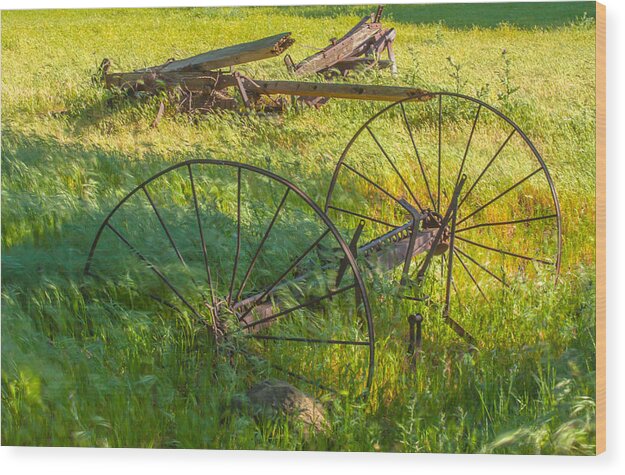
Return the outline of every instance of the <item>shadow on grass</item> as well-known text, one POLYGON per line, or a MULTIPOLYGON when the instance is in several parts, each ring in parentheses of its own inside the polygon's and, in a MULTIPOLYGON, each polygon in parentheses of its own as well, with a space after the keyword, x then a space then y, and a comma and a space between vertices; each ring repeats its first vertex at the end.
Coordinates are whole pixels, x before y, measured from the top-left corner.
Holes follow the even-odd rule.
MULTIPOLYGON (((20 247, 27 243, 36 247, 47 248, 68 243, 66 226, 75 227, 79 235, 93 237, 93 232, 85 232, 85 228, 95 232, 99 221, 124 193, 130 190, 144 179, 171 164, 164 157, 150 156, 147 160, 135 161, 118 152, 87 145, 66 145, 50 137, 33 137, 16 132, 5 126, 2 139, 2 186, 2 247, 5 252, 2 264, 15 247, 20 247)), ((88 247, 88 242, 84 239, 83 246, 88 247)))
POLYGON ((3 398, 3 440, 15 445, 89 445, 226 448, 294 448, 329 450, 372 450, 371 440, 378 441, 377 450, 530 453, 592 453, 594 448, 594 369, 592 280, 583 289, 589 303, 580 305, 578 285, 543 307, 533 323, 519 317, 513 331, 499 327, 503 335, 494 349, 471 356, 446 343, 450 338, 430 338, 445 334, 428 329, 428 352, 413 375, 402 374, 401 352, 380 352, 380 389, 372 399, 380 404, 369 413, 355 404, 335 405, 333 416, 334 430, 327 439, 321 436, 309 444, 274 435, 260 439, 256 423, 228 411, 230 395, 242 388, 249 374, 245 369, 214 365, 207 339, 184 340, 165 314, 154 319, 154 312, 136 311, 136 304, 119 306, 110 311, 102 305, 85 305, 79 292, 80 272, 95 230, 113 203, 141 180, 174 162, 157 155, 136 162, 120 153, 86 145, 67 146, 51 138, 25 136, 9 129, 3 135, 3 227, 3 239, 11 238, 18 227, 39 222, 38 241, 26 229, 1 258, 8 298, 2 297, 8 323, 3 326, 3 388, 19 388, 15 396, 3 398), (44 394, 40 399, 19 397, 24 394, 44 394), (73 433, 69 429, 84 425, 88 430, 73 433), (169 429, 171 419, 176 421, 175 431, 169 429))

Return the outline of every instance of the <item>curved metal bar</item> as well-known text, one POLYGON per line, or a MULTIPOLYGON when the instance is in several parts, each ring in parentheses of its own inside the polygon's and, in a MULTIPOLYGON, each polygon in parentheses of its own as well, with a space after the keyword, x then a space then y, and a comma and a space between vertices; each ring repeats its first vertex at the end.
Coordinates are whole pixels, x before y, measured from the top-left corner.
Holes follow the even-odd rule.
MULTIPOLYGON (((561 268, 562 242, 562 229, 561 210, 554 183, 544 160, 533 143, 515 122, 493 106, 479 99, 459 93, 447 92, 440 91, 428 93, 428 97, 433 98, 439 96, 453 97, 466 100, 478 105, 483 109, 491 112, 511 126, 514 130, 513 132, 518 134, 530 149, 535 158, 539 162, 547 181, 555 207, 557 218, 557 237, 555 267, 556 282, 561 268)), ((375 114, 366 122, 362 125, 350 140, 344 149, 336 165, 326 196, 325 205, 324 209, 327 210, 328 206, 332 204, 332 198, 340 172, 350 150, 360 135, 369 124, 394 107, 410 102, 424 102, 419 98, 407 98, 388 105, 375 114)))
POLYGON ((356 261, 348 246, 335 226, 327 215, 306 193, 286 179, 274 173, 252 165, 224 160, 206 159, 192 159, 172 165, 149 178, 134 188, 123 198, 117 204, 106 216, 97 231, 88 254, 83 273, 88 274, 92 265, 97 246, 102 236, 103 230, 107 227, 110 220, 121 207, 136 193, 150 183, 173 170, 194 165, 210 165, 228 167, 249 171, 270 178, 283 185, 300 198, 306 205, 310 207, 328 229, 338 244, 352 270, 356 288, 361 297, 360 301, 364 312, 364 317, 367 324, 368 347, 369 351, 368 366, 365 385, 368 392, 372 383, 375 367, 375 336, 370 304, 367 295, 367 291, 356 261))

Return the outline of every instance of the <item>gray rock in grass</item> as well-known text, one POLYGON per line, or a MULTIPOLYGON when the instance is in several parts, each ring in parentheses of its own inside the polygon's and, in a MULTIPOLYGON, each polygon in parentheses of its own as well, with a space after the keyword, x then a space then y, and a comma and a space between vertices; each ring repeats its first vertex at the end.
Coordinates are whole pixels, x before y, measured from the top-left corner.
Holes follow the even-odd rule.
POLYGON ((247 393, 247 397, 253 410, 264 415, 273 416, 282 413, 300 420, 308 428, 317 432, 326 431, 329 427, 324 407, 315 399, 288 383, 283 381, 271 379, 255 384, 247 393))

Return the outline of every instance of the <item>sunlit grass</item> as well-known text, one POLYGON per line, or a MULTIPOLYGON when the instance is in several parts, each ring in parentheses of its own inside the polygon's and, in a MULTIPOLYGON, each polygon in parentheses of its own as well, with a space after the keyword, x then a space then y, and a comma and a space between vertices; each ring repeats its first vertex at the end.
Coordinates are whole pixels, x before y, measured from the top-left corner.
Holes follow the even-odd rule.
MULTIPOLYGON (((594 453, 594 23, 588 18, 545 29, 521 29, 508 25, 454 30, 438 23, 414 24, 400 8, 388 20, 398 31, 396 51, 400 74, 395 78, 384 72, 353 78, 363 82, 417 86, 435 90, 460 90, 496 106, 521 126, 543 155, 556 184, 563 215, 563 269, 557 288, 547 274, 515 282, 511 291, 489 286, 490 307, 470 298, 452 308, 479 338, 479 351, 471 352, 440 319, 440 300, 419 308, 388 297, 396 286, 383 275, 370 286, 377 341, 376 378, 368 400, 326 397, 331 431, 305 439, 299 427, 286 419, 264 420, 233 407, 231 399, 271 372, 262 364, 215 354, 212 337, 185 312, 177 313, 140 295, 146 284, 132 278, 102 286, 81 276, 90 243, 103 217, 131 188, 167 166, 186 159, 209 158, 243 161, 286 176, 323 206, 335 164, 349 138, 383 104, 335 100, 320 109, 291 109, 278 116, 218 113, 200 117, 176 116, 170 108, 157 129, 150 128, 159 101, 127 99, 104 90, 89 81, 102 58, 109 57, 120 72, 283 31, 292 31, 297 41, 289 53, 297 60, 351 28, 362 13, 338 8, 320 16, 317 10, 168 9, 6 12, 2 16, 2 440, 5 445, 39 445, 420 451, 437 452, 594 453), (414 369, 406 358, 408 313, 424 312, 424 351, 414 369), (450 57, 460 66, 460 80, 453 78, 450 57), (520 89, 507 96, 504 79, 520 89), (504 48, 510 63, 509 78, 505 76, 504 48)), ((335 355, 317 354, 299 361, 332 374, 362 356, 346 351, 335 355)), ((242 72, 256 78, 287 78, 280 58, 243 66, 242 72)), ((448 133, 451 143, 464 137, 473 117, 460 111, 448 133)), ((488 219, 501 219, 532 205, 515 195, 515 206, 489 209, 488 219)), ((490 128, 474 142, 475 150, 491 151, 502 137, 490 128)), ((424 137, 436 133, 429 105, 421 110, 420 132, 424 137)), ((550 202, 539 183, 530 192, 542 207, 550 202)), ((218 196, 231 198, 234 192, 224 177, 218 196)), ((391 175, 379 178, 394 192, 402 189, 391 175)), ((389 137, 402 126, 397 116, 387 123, 389 137)), ((270 259, 279 256, 285 243, 276 242, 270 259)), ((391 220, 392 208, 375 211, 391 220)), ((440 296, 440 285, 433 282, 430 292, 440 296)), ((347 391, 356 388, 356 381, 344 381, 347 391)), ((288 348, 282 353, 286 359, 298 356, 288 348)), ((485 185, 484 196, 497 188, 485 185)), ((260 188, 256 198, 271 194, 260 188)), ((411 166, 407 154, 401 165, 411 166)))

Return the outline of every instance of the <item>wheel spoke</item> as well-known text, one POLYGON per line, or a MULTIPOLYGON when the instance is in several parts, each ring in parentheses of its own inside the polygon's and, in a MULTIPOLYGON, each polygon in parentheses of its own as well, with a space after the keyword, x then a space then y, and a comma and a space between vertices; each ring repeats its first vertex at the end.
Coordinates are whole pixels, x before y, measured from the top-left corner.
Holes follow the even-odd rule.
POLYGON ((170 243, 173 248, 176 255, 181 263, 186 266, 186 264, 172 236, 164 221, 153 200, 151 196, 145 186, 143 186, 142 189, 154 212, 158 220, 170 243))
POLYGON ((438 109, 438 165, 437 188, 437 202, 436 211, 440 213, 441 193, 441 158, 442 152, 441 148, 442 136, 442 95, 439 94, 438 109))
POLYGON ((504 148, 515 133, 517 129, 513 129, 493 156, 472 185, 462 199, 459 206, 460 208, 476 186, 495 160, 499 155, 504 148))
POLYGON ((240 255, 241 235, 241 175, 242 171, 241 168, 238 168, 237 177, 237 236, 236 243, 235 260, 233 266, 232 276, 230 284, 229 289, 227 300, 228 304, 232 303, 231 302, 233 289, 240 255))
POLYGON ((346 167, 349 170, 369 183, 377 189, 396 202, 401 205, 400 199, 394 196, 384 189, 379 185, 347 164, 343 163, 342 166, 346 167))
POLYGON ((421 173, 427 189, 428 194, 432 204, 432 208, 437 208, 431 190, 429 183, 427 179, 423 165, 414 139, 413 134, 408 121, 403 102, 400 105, 402 112, 405 124, 409 134, 419 165, 421 173))
MULTIPOLYGON (((365 222, 361 220, 356 228, 348 246, 355 259, 358 254, 358 249, 357 245, 365 225, 365 222)), ((335 288, 339 286, 347 270, 349 263, 347 257, 340 260, 334 285, 335 288)))
POLYGON ((538 173, 544 169, 540 167, 510 187, 505 190, 494 198, 489 201, 459 221, 458 224, 461 224, 469 219, 473 216, 492 204, 519 186, 523 183, 531 178, 538 173))
POLYGON ((287 188, 271 220, 261 240, 249 265, 235 298, 237 302, 240 298, 251 273, 254 267, 258 257, 265 243, 268 238, 280 212, 284 205, 288 196, 290 190, 291 189, 287 188))
POLYGON ((158 296, 151 294, 147 294, 150 298, 163 305, 179 313, 179 314, 183 314, 183 312, 176 306, 172 303, 158 296))
MULTIPOLYGON (((267 323, 288 315, 293 312, 309 306, 314 305, 326 299, 350 290, 356 287, 356 284, 351 284, 330 292, 322 296, 312 298, 301 304, 289 308, 255 321, 251 322, 240 327, 236 330, 226 335, 229 336, 240 333, 251 328, 267 323)), ((241 322, 242 318, 239 319, 241 322)))
POLYGON ((317 240, 306 249, 302 255, 295 260, 283 274, 276 280, 274 282, 259 298, 255 300, 251 307, 247 310, 244 313, 239 319, 240 322, 247 316, 254 307, 264 302, 264 300, 280 283, 313 249, 327 236, 330 231, 329 227, 317 240))
POLYGON ((445 305, 443 313, 445 317, 449 317, 449 311, 451 295, 451 291, 453 263, 455 239, 455 235, 457 215, 457 199, 452 204, 453 208, 451 222, 449 252, 447 266, 447 278, 445 298, 445 305))
POLYGON ((456 232, 458 233, 467 231, 473 229, 477 228, 516 224, 525 223, 542 220, 557 218, 559 216, 556 214, 551 214, 553 215, 548 215, 530 218, 508 221, 494 222, 482 223, 474 225, 459 229, 456 232))
POLYGON ((352 211, 330 205, 329 204, 328 209, 332 209, 338 212, 348 214, 377 223, 393 228, 399 227, 399 225, 395 225, 382 220, 352 211))
POLYGON ((206 323, 204 318, 200 314, 184 297, 156 266, 152 263, 137 249, 113 226, 107 222, 106 225, 134 254, 167 285, 181 301, 194 315, 201 323, 206 323))
MULTIPOLYGON (((476 265, 481 269, 499 282, 506 287, 510 286, 500 277, 495 274, 487 268, 482 264, 478 262, 471 256, 467 253, 462 250, 457 246, 456 246, 455 250, 464 256, 476 265)), ((460 237, 457 238, 460 239, 460 237)))
POLYGON ((394 163, 370 128, 367 126, 366 128, 372 138, 388 162, 391 166, 410 195, 421 211, 424 211, 418 200, 410 188, 408 184, 394 163))
MULTIPOLYGON (((182 265, 189 271, 189 269, 180 252, 165 222, 160 213, 152 197, 145 186, 141 187, 153 210, 172 247, 173 247, 174 251, 182 265)), ((197 282, 193 275, 189 272, 189 276, 194 285, 199 288, 200 287, 197 282)), ((200 293, 204 299, 205 296, 200 289, 200 293)))
POLYGON ((445 321, 450 328, 459 336, 467 341, 472 344, 476 344, 476 339, 461 325, 457 321, 448 315, 446 318, 445 316, 445 321))
POLYGON ((490 303, 487 298, 485 294, 479 285, 477 281, 464 262, 462 258, 457 251, 457 249, 454 249, 454 253, 456 257, 461 264, 466 273, 467 273, 474 284, 484 299, 487 303, 490 303))
POLYGON ((332 339, 315 339, 311 338, 291 337, 285 337, 265 335, 247 335, 248 338, 263 340, 283 341, 300 342, 304 343, 325 344, 344 345, 365 346, 369 346, 370 342, 366 341, 336 340, 332 339))
POLYGON ((543 259, 535 258, 519 254, 514 253, 496 248, 495 248, 463 238, 459 236, 456 236, 457 239, 472 245, 495 252, 496 252, 513 257, 530 261, 533 261, 549 265, 554 265, 553 261, 548 261, 543 259))
POLYGON ((455 294, 458 301, 459 306, 465 309, 467 309, 466 308, 462 301, 460 297, 460 294, 457 288, 455 281, 452 276, 452 282, 451 280, 453 290, 455 294))
POLYGON ((471 143, 473 137, 477 122, 478 121, 481 109, 481 104, 479 104, 477 110, 473 123, 472 127, 467 143, 459 171, 457 176, 456 183, 457 184, 462 174, 471 143))
POLYGON ((211 273, 210 267, 208 263, 208 257, 201 219, 195 186, 192 171, 191 164, 187 164, 189 176, 192 192, 193 200, 199 232, 206 273, 211 299, 211 305, 213 309, 215 306, 215 296, 211 273))

